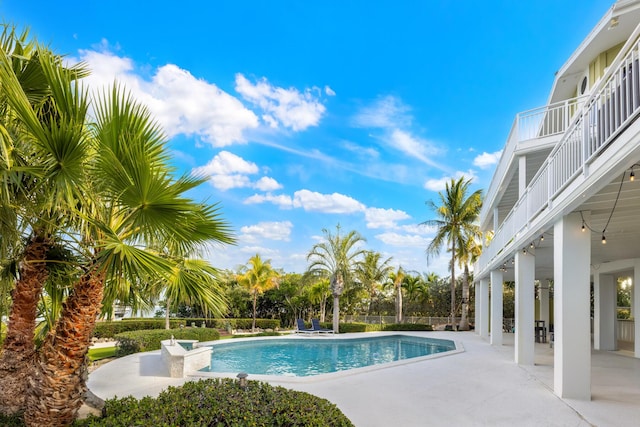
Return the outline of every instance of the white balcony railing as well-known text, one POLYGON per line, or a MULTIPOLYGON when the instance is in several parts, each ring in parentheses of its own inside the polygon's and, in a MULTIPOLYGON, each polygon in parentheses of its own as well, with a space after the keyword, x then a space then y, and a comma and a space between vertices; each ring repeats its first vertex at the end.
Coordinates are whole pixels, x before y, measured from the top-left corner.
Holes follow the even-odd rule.
MULTIPOLYGON (((518 144, 529 141, 562 134, 566 131, 574 115, 580 110, 587 98, 586 96, 582 96, 547 105, 523 112, 517 114, 513 124, 499 163, 487 193, 488 195, 497 194, 497 187, 502 181, 516 149, 518 148, 518 144)), ((485 217, 487 213, 483 211, 490 208, 491 202, 484 204, 481 217, 485 217)))
POLYGON ((521 197, 495 233, 490 245, 485 248, 477 263, 477 272, 481 272, 512 243, 517 243, 518 234, 534 219, 549 206, 551 201, 584 170, 584 167, 608 148, 610 144, 640 113, 640 41, 638 37, 640 26, 634 31, 634 36, 627 42, 610 68, 588 99, 582 99, 561 106, 549 106, 532 111, 524 123, 531 122, 532 136, 537 137, 552 135, 546 132, 562 132, 563 136, 532 180, 521 197), (577 114, 567 123, 569 108, 576 108, 577 114), (561 122, 567 125, 564 129, 561 122))

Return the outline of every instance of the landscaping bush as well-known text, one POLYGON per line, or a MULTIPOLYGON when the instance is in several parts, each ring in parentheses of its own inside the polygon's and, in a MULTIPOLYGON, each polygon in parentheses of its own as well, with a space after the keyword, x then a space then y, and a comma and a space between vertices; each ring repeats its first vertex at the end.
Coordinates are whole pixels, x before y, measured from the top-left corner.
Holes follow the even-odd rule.
MULTIPOLYGON (((125 319, 118 321, 112 321, 98 322, 92 335, 97 338, 113 338, 118 334, 130 331, 158 329, 165 329, 165 319, 146 319, 137 318, 133 319, 125 319)), ((194 318, 189 319, 183 318, 172 318, 170 321, 170 328, 177 328, 181 325, 201 327, 204 321, 206 328, 227 329, 227 324, 233 329, 251 329, 253 319, 216 319, 194 318)), ((256 319, 256 327, 262 329, 280 329, 280 321, 277 319, 256 319)))
POLYGON ((182 339, 199 340, 200 342, 218 340, 220 336, 219 332, 215 329, 207 328, 180 328, 171 330, 161 329, 157 329, 134 331, 124 332, 116 335, 115 338, 118 342, 118 347, 116 353, 117 358, 133 353, 157 350, 161 348, 161 341, 170 339, 172 335, 177 339, 182 339))
MULTIPOLYGON (((394 331, 433 331, 432 325, 420 324, 411 324, 407 323, 397 324, 378 324, 356 323, 340 323, 340 328, 339 332, 343 333, 358 332, 394 331)), ((324 327, 331 327, 331 324, 326 324, 329 326, 323 326, 324 327)))
POLYGON ((107 400, 103 418, 92 417, 75 423, 79 426, 95 427, 106 426, 112 427, 147 426, 283 426, 354 426, 334 404, 326 400, 304 392, 290 390, 255 381, 249 381, 245 389, 241 388, 233 379, 210 379, 196 382, 187 382, 181 387, 170 387, 155 398, 146 397, 139 400, 132 397, 107 400))

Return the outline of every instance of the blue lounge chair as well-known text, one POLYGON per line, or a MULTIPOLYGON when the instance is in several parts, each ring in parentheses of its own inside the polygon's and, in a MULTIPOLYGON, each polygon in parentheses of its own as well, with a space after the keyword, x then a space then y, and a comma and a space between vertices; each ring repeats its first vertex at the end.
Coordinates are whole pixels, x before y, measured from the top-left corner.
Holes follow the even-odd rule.
POLYGON ((315 329, 310 329, 306 328, 305 324, 303 320, 304 319, 297 319, 297 328, 296 333, 304 333, 309 334, 318 333, 318 331, 313 330, 315 329))
POLYGON ((320 324, 319 319, 312 319, 312 329, 317 332, 320 333, 333 333, 335 332, 331 329, 322 328, 320 324))

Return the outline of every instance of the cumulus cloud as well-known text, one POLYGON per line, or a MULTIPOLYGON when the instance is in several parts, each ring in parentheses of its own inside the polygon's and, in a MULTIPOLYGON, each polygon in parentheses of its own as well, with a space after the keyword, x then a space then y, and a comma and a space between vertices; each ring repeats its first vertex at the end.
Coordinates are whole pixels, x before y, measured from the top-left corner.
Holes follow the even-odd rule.
POLYGON ((400 210, 376 208, 367 208, 365 212, 365 217, 367 224, 367 228, 375 229, 380 228, 392 229, 397 227, 397 222, 400 221, 411 218, 406 212, 400 210))
POLYGON ((321 90, 315 87, 301 92, 295 88, 286 89, 271 85, 266 78, 262 78, 254 84, 238 72, 235 81, 235 90, 246 100, 259 107, 263 112, 262 119, 275 129, 281 126, 297 131, 303 130, 311 126, 317 126, 326 109, 319 97, 321 90))
POLYGON ((113 84, 116 79, 122 84, 141 102, 147 106, 169 137, 179 134, 197 136, 217 147, 225 146, 238 142, 246 142, 244 134, 246 130, 258 127, 259 123, 256 115, 244 106, 240 100, 218 88, 215 84, 197 78, 187 71, 173 64, 167 64, 157 68, 149 80, 136 71, 135 65, 131 59, 119 56, 109 51, 107 42, 103 41, 100 50, 79 50, 80 60, 86 62, 92 71, 91 75, 83 80, 93 89, 100 90, 113 84))
POLYGON ((471 179, 472 182, 478 178, 473 171, 470 170, 466 172, 457 171, 454 176, 446 176, 439 179, 429 179, 425 182, 424 187, 425 189, 433 191, 441 191, 445 190, 447 184, 453 179, 458 179, 461 177, 465 177, 465 179, 471 179))
POLYGON ((254 225, 241 227, 241 232, 243 241, 248 242, 256 241, 260 238, 272 240, 289 241, 293 224, 289 221, 283 221, 281 222, 260 222, 254 225))
POLYGON ((322 194, 317 192, 313 192, 305 189, 294 192, 293 203, 294 207, 302 208, 306 211, 313 211, 336 214, 347 214, 365 211, 365 205, 350 197, 338 193, 328 194, 322 194))
POLYGON ((255 183, 254 187, 259 190, 266 192, 281 189, 283 186, 274 179, 266 176, 261 178, 255 183))
POLYGON ((487 169, 499 162, 502 152, 502 150, 491 153, 484 152, 474 158, 473 163, 476 166, 482 169, 487 169))
POLYGON ((293 201, 291 197, 287 195, 274 195, 270 193, 265 194, 255 194, 249 197, 242 202, 245 204, 254 204, 271 203, 278 206, 282 209, 289 209, 293 208, 293 201))
POLYGON ((195 168, 193 173, 205 175, 226 175, 235 173, 246 174, 253 174, 258 172, 258 167, 254 162, 249 162, 238 156, 227 151, 221 151, 205 166, 195 168))
POLYGON ((377 234, 375 237, 380 240, 384 243, 391 246, 404 247, 410 246, 411 247, 421 247, 426 248, 429 243, 432 240, 420 235, 403 234, 392 232, 377 234))

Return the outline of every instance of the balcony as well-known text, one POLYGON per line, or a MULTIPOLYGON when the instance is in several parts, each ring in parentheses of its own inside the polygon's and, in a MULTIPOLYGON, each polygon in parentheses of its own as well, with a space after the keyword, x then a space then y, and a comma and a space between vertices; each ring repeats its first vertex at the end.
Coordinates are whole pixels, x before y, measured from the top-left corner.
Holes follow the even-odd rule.
POLYGON ((559 140, 530 182, 523 194, 515 203, 495 233, 491 243, 483 252, 476 266, 477 275, 482 275, 499 265, 505 256, 526 243, 526 231, 534 232, 532 224, 541 225, 560 213, 558 206, 562 205, 565 209, 580 196, 573 191, 578 181, 585 182, 594 171, 588 168, 605 163, 601 160, 617 154, 615 150, 609 150, 614 141, 634 122, 640 111, 640 45, 638 37, 640 29, 636 29, 633 35, 621 50, 618 56, 588 97, 568 101, 519 114, 515 122, 500 163, 490 187, 481 218, 486 218, 498 195, 498 186, 505 182, 505 177, 515 151, 523 141, 560 135, 559 140))

